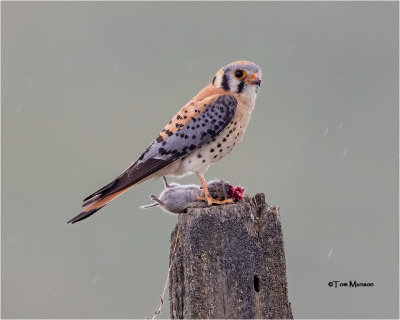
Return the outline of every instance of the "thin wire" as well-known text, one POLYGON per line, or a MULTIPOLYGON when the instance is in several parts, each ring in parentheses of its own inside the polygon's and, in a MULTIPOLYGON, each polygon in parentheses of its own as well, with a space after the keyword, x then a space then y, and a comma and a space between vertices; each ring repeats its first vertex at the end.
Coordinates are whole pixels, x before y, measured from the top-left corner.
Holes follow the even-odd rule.
MULTIPOLYGON (((172 265, 173 260, 172 260, 169 267, 167 276, 163 290, 162 294, 160 297, 160 305, 158 309, 156 310, 155 311, 153 317, 150 319, 154 320, 161 312, 164 301, 164 297, 166 289, 169 279, 170 272, 172 265)), ((176 247, 178 240, 179 233, 180 229, 179 228, 179 223, 178 225, 177 234, 175 240, 174 248, 173 249, 173 254, 175 254, 176 247)))

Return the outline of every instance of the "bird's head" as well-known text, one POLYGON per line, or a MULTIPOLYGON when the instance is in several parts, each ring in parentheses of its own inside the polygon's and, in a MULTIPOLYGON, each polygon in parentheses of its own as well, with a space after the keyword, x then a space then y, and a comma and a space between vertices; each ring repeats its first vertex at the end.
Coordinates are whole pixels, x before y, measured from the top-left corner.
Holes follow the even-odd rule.
POLYGON ((213 80, 213 85, 226 91, 239 94, 240 95, 244 95, 253 100, 255 97, 262 80, 261 79, 262 72, 260 68, 252 62, 248 61, 237 61, 233 62, 222 68, 217 72, 213 80))

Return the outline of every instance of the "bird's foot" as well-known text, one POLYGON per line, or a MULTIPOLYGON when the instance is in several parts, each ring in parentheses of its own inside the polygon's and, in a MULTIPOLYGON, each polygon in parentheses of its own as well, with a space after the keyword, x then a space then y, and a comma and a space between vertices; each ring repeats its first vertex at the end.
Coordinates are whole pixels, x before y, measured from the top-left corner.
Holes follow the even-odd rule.
POLYGON ((203 201, 207 202, 208 205, 217 204, 219 205, 224 204, 228 204, 233 202, 233 200, 232 199, 220 200, 215 199, 210 196, 208 197, 201 196, 197 196, 197 200, 199 201, 203 201))

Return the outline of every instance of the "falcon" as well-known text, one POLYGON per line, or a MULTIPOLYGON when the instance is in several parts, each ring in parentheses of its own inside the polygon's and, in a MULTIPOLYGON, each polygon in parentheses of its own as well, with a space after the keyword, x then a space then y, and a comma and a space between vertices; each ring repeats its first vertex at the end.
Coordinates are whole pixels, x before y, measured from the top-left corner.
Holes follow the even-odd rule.
POLYGON ((242 138, 254 107, 258 90, 261 83, 261 69, 255 64, 249 61, 235 61, 220 69, 215 75, 211 83, 201 90, 196 96, 180 109, 178 113, 171 119, 158 136, 133 164, 108 184, 84 199, 82 212, 66 223, 75 223, 87 218, 132 187, 147 180, 164 176, 175 176, 179 177, 194 173, 198 176, 205 195, 198 200, 205 200, 208 205, 230 203, 231 199, 220 201, 211 197, 204 175, 210 165, 228 155, 242 138))

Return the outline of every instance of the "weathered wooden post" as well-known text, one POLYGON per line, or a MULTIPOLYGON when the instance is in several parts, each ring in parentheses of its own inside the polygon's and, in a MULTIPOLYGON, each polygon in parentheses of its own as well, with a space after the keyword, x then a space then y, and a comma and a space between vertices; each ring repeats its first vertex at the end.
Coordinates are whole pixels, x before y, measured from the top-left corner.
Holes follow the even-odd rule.
POLYGON ((169 296, 171 318, 267 318, 272 319, 293 318, 287 292, 286 268, 283 237, 280 220, 279 210, 274 210, 265 203, 264 194, 257 194, 254 198, 247 197, 238 203, 228 205, 189 209, 187 213, 180 214, 177 225, 171 235, 169 296))

